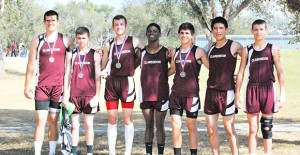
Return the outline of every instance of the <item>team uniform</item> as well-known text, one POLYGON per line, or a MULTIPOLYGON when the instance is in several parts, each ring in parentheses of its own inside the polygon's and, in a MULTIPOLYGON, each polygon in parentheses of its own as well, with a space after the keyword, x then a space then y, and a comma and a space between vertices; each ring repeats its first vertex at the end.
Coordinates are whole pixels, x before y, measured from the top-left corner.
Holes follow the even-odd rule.
POLYGON ((181 65, 181 61, 185 61, 180 59, 180 50, 178 49, 177 48, 174 57, 176 71, 173 82, 174 83, 171 90, 170 100, 170 104, 169 106, 170 110, 170 114, 176 114, 182 116, 183 112, 184 109, 186 112, 187 117, 192 118, 196 118, 198 115, 198 110, 200 109, 199 90, 199 81, 198 77, 200 72, 201 66, 202 65, 197 62, 195 55, 198 47, 194 45, 190 50, 190 53, 181 53, 181 58, 186 58, 185 63, 184 70, 183 70, 181 65), (180 76, 183 71, 185 72, 185 76, 184 77, 180 76))
POLYGON ((96 108, 92 108, 90 105, 90 101, 96 94, 95 72, 95 65, 94 56, 95 50, 91 49, 84 55, 79 54, 79 50, 75 49, 74 51, 73 49, 72 60, 72 68, 71 70, 72 72, 70 88, 70 102, 71 102, 75 104, 75 108, 73 112, 73 114, 83 113, 88 114, 93 114, 99 111, 99 104, 96 108), (82 64, 82 69, 80 66, 81 62, 82 64))
POLYGON ((212 115, 219 113, 223 116, 231 115, 235 113, 236 109, 234 105, 234 90, 235 86, 234 77, 233 77, 236 65, 236 58, 232 56, 231 50, 232 40, 228 40, 224 46, 220 48, 215 47, 215 43, 211 48, 208 54, 209 60, 209 76, 207 82, 207 87, 205 100, 204 111, 205 114, 212 115))
POLYGON ((169 58, 167 58, 166 54, 169 50, 163 46, 157 53, 153 54, 148 53, 145 47, 142 51, 141 62, 140 68, 141 66, 140 87, 140 91, 139 98, 141 103, 140 106, 141 109, 148 109, 153 108, 157 110, 158 111, 164 111, 168 110, 169 106, 169 100, 168 102, 169 95, 168 72, 168 68, 169 58))
POLYGON ((259 114, 261 110, 262 114, 271 114, 277 112, 279 108, 275 101, 276 94, 274 86, 275 78, 273 73, 274 69, 274 63, 272 55, 272 44, 268 44, 264 49, 260 51, 256 51, 253 47, 253 45, 248 46, 248 59, 247 66, 249 73, 248 84, 246 90, 246 99, 244 107, 244 112, 251 114, 259 114))
POLYGON ((54 42, 48 43, 44 33, 38 36, 39 42, 37 53, 36 61, 37 67, 37 72, 36 77, 38 82, 36 87, 35 94, 35 110, 48 110, 48 108, 50 112, 59 112, 61 99, 62 99, 63 88, 64 68, 65 58, 67 49, 63 42, 63 35, 60 33, 58 33, 57 40, 54 42))
POLYGON ((134 79, 133 79, 135 68, 134 64, 135 60, 135 50, 133 44, 133 39, 131 36, 127 36, 126 40, 120 45, 116 45, 115 41, 110 45, 109 60, 109 64, 107 64, 108 75, 106 79, 106 84, 104 97, 106 101, 106 105, 108 110, 114 109, 118 109, 118 100, 120 99, 122 103, 122 108, 133 108, 134 105, 133 102, 135 98, 135 92, 134 79), (118 54, 120 55, 119 60, 118 59, 118 54))

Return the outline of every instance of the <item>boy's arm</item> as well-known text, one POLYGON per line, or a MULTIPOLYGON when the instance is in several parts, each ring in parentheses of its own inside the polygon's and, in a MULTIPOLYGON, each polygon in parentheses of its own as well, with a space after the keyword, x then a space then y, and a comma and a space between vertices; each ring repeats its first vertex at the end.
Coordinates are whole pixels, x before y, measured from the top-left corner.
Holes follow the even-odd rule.
POLYGON ((237 57, 238 54, 240 57, 243 49, 242 45, 238 42, 234 42, 236 41, 232 42, 231 51, 232 55, 235 57, 237 57))
POLYGON ((170 65, 168 69, 168 76, 170 76, 174 74, 175 72, 175 60, 174 62, 175 49, 171 49, 169 53, 170 59, 170 65))
POLYGON ((37 45, 38 47, 39 39, 37 38, 33 38, 30 44, 30 45, 28 61, 27 66, 26 72, 25 83, 24 94, 26 98, 31 99, 33 98, 33 92, 30 87, 30 83, 32 79, 34 72, 35 68, 35 64, 37 53, 37 45))
POLYGON ((286 101, 285 87, 285 83, 283 71, 280 60, 280 54, 279 50, 280 51, 278 47, 274 45, 272 47, 272 52, 274 64, 277 72, 278 81, 279 81, 280 92, 280 96, 277 102, 279 103, 279 108, 282 108, 284 105, 286 101))
POLYGON ((141 49, 145 47, 144 46, 140 40, 138 38, 134 37, 133 38, 133 44, 135 52, 135 60, 134 65, 136 69, 140 64, 141 62, 141 49))
POLYGON ((63 38, 63 42, 68 51, 66 52, 70 52, 74 50, 73 49, 75 48, 73 41, 68 37, 64 35, 63 38))
POLYGON ((242 52, 241 55, 241 60, 239 69, 236 80, 236 84, 235 99, 234 103, 236 108, 241 108, 240 90, 241 88, 244 76, 244 72, 247 64, 248 54, 247 47, 245 48, 240 52, 242 52))
POLYGON ((100 63, 101 63, 100 67, 101 65, 101 70, 104 70, 106 68, 108 61, 109 58, 107 57, 109 57, 110 47, 109 41, 108 41, 104 43, 102 50, 102 55, 103 53, 100 63))
POLYGON ((94 54, 95 68, 95 75, 96 91, 96 96, 99 101, 100 92, 101 84, 101 55, 99 53, 95 52, 94 54))
POLYGON ((204 64, 204 65, 208 70, 209 68, 209 61, 208 56, 204 49, 198 47, 196 51, 196 55, 195 53, 196 59, 199 63, 204 64))
POLYGON ((62 106, 65 107, 65 106, 68 102, 70 97, 70 85, 71 75, 72 59, 72 52, 67 52, 65 62, 65 70, 64 81, 64 85, 63 89, 64 87, 63 93, 64 91, 63 95, 62 106))

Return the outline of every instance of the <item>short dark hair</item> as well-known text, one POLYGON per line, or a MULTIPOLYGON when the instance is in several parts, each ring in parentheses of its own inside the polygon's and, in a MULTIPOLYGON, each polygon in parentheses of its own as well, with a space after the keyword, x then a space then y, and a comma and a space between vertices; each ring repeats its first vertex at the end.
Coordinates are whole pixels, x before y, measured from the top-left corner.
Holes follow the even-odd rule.
POLYGON ((218 17, 216 17, 212 20, 211 25, 211 29, 213 29, 214 24, 219 23, 223 24, 227 30, 228 26, 228 24, 226 19, 220 16, 218 17))
POLYGON ((179 34, 181 30, 190 30, 192 35, 193 33, 194 35, 195 30, 194 26, 190 23, 188 22, 184 22, 186 23, 182 23, 179 27, 178 32, 179 34))
POLYGON ((88 34, 89 37, 90 35, 90 33, 88 28, 84 27, 78 27, 76 30, 75 34, 77 35, 88 34))
POLYGON ((114 20, 117 20, 124 19, 125 23, 126 24, 127 24, 127 20, 125 16, 121 15, 117 15, 113 18, 112 22, 112 26, 114 24, 114 20))
POLYGON ((252 30, 254 26, 254 25, 258 25, 265 24, 265 28, 267 29, 267 25, 266 21, 261 19, 259 19, 255 20, 252 24, 252 30))
POLYGON ((59 16, 57 12, 53 10, 48 10, 44 15, 44 21, 46 21, 46 16, 54 16, 54 14, 57 18, 57 20, 59 20, 59 16))
POLYGON ((158 29, 159 33, 161 33, 161 29, 160 26, 156 23, 150 23, 147 27, 146 31, 148 31, 148 29, 152 26, 156 27, 158 29))

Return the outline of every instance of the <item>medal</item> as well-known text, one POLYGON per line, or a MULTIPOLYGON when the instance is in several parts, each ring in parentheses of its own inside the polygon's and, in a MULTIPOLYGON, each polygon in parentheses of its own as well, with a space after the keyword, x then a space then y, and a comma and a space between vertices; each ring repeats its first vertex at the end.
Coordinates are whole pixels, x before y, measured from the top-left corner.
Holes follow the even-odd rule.
POLYGON ((117 39, 115 39, 115 50, 117 55, 117 59, 118 61, 115 66, 117 69, 120 69, 122 65, 121 66, 120 59, 122 52, 122 50, 124 46, 125 42, 127 38, 127 36, 125 36, 123 40, 122 45, 120 51, 118 50, 117 45, 117 39))
POLYGON ((186 74, 183 70, 181 73, 180 71, 180 77, 184 78, 185 76, 186 78, 186 74))
POLYGON ((56 36, 55 43, 54 41, 53 45, 51 49, 50 46, 48 39, 44 33, 44 38, 46 39, 45 42, 46 40, 49 50, 50 48, 50 53, 49 62, 52 63, 56 60, 55 59, 53 56, 53 52, 57 41, 58 36, 56 36))
POLYGON ((55 59, 52 55, 49 59, 49 62, 52 63, 56 60, 55 59))
POLYGON ((186 71, 185 73, 184 69, 186 62, 187 57, 188 57, 191 50, 193 46, 192 44, 188 50, 187 54, 183 60, 182 57, 182 49, 180 46, 180 54, 179 52, 180 58, 180 62, 182 69, 182 71, 180 73, 180 77, 184 78, 185 76, 186 78, 186 71))
POLYGON ((79 71, 78 76, 80 79, 83 78, 83 74, 84 73, 80 72, 79 71))
POLYGON ((81 60, 80 49, 77 49, 77 52, 79 53, 77 53, 79 61, 79 66, 80 72, 78 74, 78 78, 81 78, 79 79, 83 78, 83 72, 82 71, 86 56, 86 55, 90 49, 88 48, 84 51, 83 60, 81 60))
POLYGON ((116 66, 117 69, 120 69, 122 65, 121 64, 120 62, 117 62, 115 66, 116 66))

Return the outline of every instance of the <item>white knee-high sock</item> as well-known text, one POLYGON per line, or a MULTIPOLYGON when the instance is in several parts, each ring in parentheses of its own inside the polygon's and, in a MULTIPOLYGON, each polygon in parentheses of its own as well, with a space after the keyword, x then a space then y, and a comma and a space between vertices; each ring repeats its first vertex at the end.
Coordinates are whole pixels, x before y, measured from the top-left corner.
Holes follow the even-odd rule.
POLYGON ((117 137, 117 124, 109 124, 108 122, 107 135, 108 139, 109 151, 109 155, 113 155, 117 154, 115 152, 116 141, 117 137))
POLYGON ((34 145, 35 155, 41 155, 42 146, 43 142, 39 141, 34 141, 34 145))
POLYGON ((124 155, 131 155, 131 151, 133 142, 134 134, 134 126, 132 122, 131 124, 127 125, 125 125, 125 141, 126 149, 124 155))
POLYGON ((56 150, 57 141, 49 141, 49 154, 55 154, 56 150))

